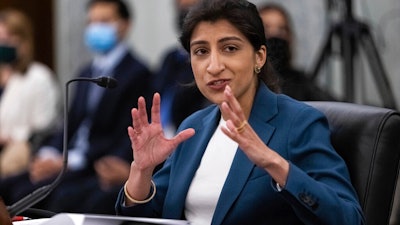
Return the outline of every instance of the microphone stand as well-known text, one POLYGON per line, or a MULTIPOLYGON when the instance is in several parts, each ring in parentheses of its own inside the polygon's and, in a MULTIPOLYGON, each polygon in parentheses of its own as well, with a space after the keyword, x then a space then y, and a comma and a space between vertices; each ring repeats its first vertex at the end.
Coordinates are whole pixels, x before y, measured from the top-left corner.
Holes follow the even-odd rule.
POLYGON ((37 189, 23 198, 12 205, 7 207, 7 211, 8 211, 11 218, 15 216, 29 208, 40 201, 47 197, 56 186, 58 186, 67 171, 68 161, 68 140, 68 103, 69 93, 68 89, 70 83, 77 81, 88 81, 93 82, 102 87, 109 88, 113 88, 117 86, 117 82, 114 78, 108 77, 90 78, 86 78, 82 77, 67 81, 65 84, 64 108, 64 112, 63 144, 63 151, 62 155, 63 159, 63 166, 60 172, 56 178, 53 182, 47 185, 41 187, 37 189))

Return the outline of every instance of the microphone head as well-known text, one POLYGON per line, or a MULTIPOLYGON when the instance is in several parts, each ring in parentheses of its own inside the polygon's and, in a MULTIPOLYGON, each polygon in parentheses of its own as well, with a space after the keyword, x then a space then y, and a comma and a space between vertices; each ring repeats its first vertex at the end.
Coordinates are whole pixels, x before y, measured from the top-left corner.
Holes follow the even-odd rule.
POLYGON ((97 84, 102 87, 106 88, 110 88, 111 89, 116 87, 117 85, 117 80, 111 77, 100 77, 95 80, 96 84, 97 84))

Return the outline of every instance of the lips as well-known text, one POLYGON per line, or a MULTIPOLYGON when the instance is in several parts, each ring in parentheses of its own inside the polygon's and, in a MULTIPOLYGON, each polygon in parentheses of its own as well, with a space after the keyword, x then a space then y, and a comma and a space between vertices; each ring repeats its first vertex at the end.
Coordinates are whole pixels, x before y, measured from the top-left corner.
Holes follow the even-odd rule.
POLYGON ((215 90, 222 90, 220 89, 224 90, 226 85, 230 84, 229 83, 229 79, 217 79, 219 80, 214 80, 207 83, 207 86, 215 90))

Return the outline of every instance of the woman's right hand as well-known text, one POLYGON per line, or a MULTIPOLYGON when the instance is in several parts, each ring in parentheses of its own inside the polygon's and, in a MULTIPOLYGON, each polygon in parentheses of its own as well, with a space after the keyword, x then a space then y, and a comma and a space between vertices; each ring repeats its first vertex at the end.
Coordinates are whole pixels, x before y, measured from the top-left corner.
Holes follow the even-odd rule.
POLYGON ((191 128, 182 131, 171 139, 166 138, 162 128, 160 116, 160 95, 156 92, 153 97, 153 102, 151 110, 151 120, 150 124, 147 115, 145 99, 141 96, 138 100, 138 108, 133 108, 131 112, 132 115, 133 125, 128 128, 128 133, 130 138, 134 161, 136 168, 143 170, 149 170, 153 171, 155 167, 164 161, 180 143, 186 140, 194 135, 195 131, 191 128))

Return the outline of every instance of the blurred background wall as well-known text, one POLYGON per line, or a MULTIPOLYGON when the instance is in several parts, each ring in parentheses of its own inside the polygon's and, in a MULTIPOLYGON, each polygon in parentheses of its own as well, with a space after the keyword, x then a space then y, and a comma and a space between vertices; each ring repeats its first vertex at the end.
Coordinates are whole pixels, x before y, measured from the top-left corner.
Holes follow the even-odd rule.
MULTIPOLYGON (((345 0, 250 0, 257 5, 266 2, 276 2, 286 7, 291 15, 296 34, 295 44, 296 48, 294 60, 296 67, 308 71, 312 70, 331 25, 340 22, 345 6, 345 0)), ((174 0, 127 0, 135 14, 135 20, 128 40, 137 52, 153 69, 157 69, 163 52, 169 47, 177 43, 177 34, 175 28, 175 12, 173 6, 174 0)), ((400 0, 384 0, 380 1, 368 0, 353 0, 354 15, 359 20, 368 24, 379 49, 389 81, 392 87, 394 96, 398 105, 400 105, 400 44, 400 0)), ((85 23, 84 12, 85 1, 77 0, 55 0, 56 36, 57 73, 65 80, 72 75, 79 64, 88 59, 88 55, 82 43, 82 32, 85 23)), ((355 77, 357 86, 355 102, 377 105, 382 104, 375 82, 368 66, 368 62, 361 54, 361 59, 355 63, 356 70, 355 77)), ((343 95, 343 79, 341 65, 339 60, 333 61, 322 68, 318 76, 318 82, 324 87, 329 89, 339 97, 343 95)))
MULTIPOLYGON (((55 70, 62 83, 74 76, 79 67, 91 58, 83 43, 82 33, 85 26, 85 7, 87 0, 42 0, 39 5, 36 1, 14 0, 1 0, 0 7, 13 6, 21 8, 33 17, 36 33, 38 59, 46 63, 55 70)), ((345 0, 250 0, 257 5, 266 2, 276 2, 286 7, 291 15, 296 34, 295 39, 295 65, 300 69, 311 71, 313 68, 331 25, 340 21, 345 0)), ((126 0, 133 10, 135 17, 128 40, 129 44, 135 49, 137 54, 155 70, 157 69, 163 53, 170 47, 177 44, 177 35, 175 27, 175 13, 173 5, 174 0, 126 0)), ((353 0, 354 15, 356 19, 368 24, 375 40, 397 104, 400 107, 400 0, 353 0)), ((357 86, 355 102, 377 105, 382 104, 375 82, 368 66, 369 63, 362 54, 355 64, 356 70, 355 77, 357 86)), ((318 77, 318 82, 324 87, 329 89, 338 96, 343 96, 343 79, 340 58, 337 54, 332 62, 323 67, 318 77)))

